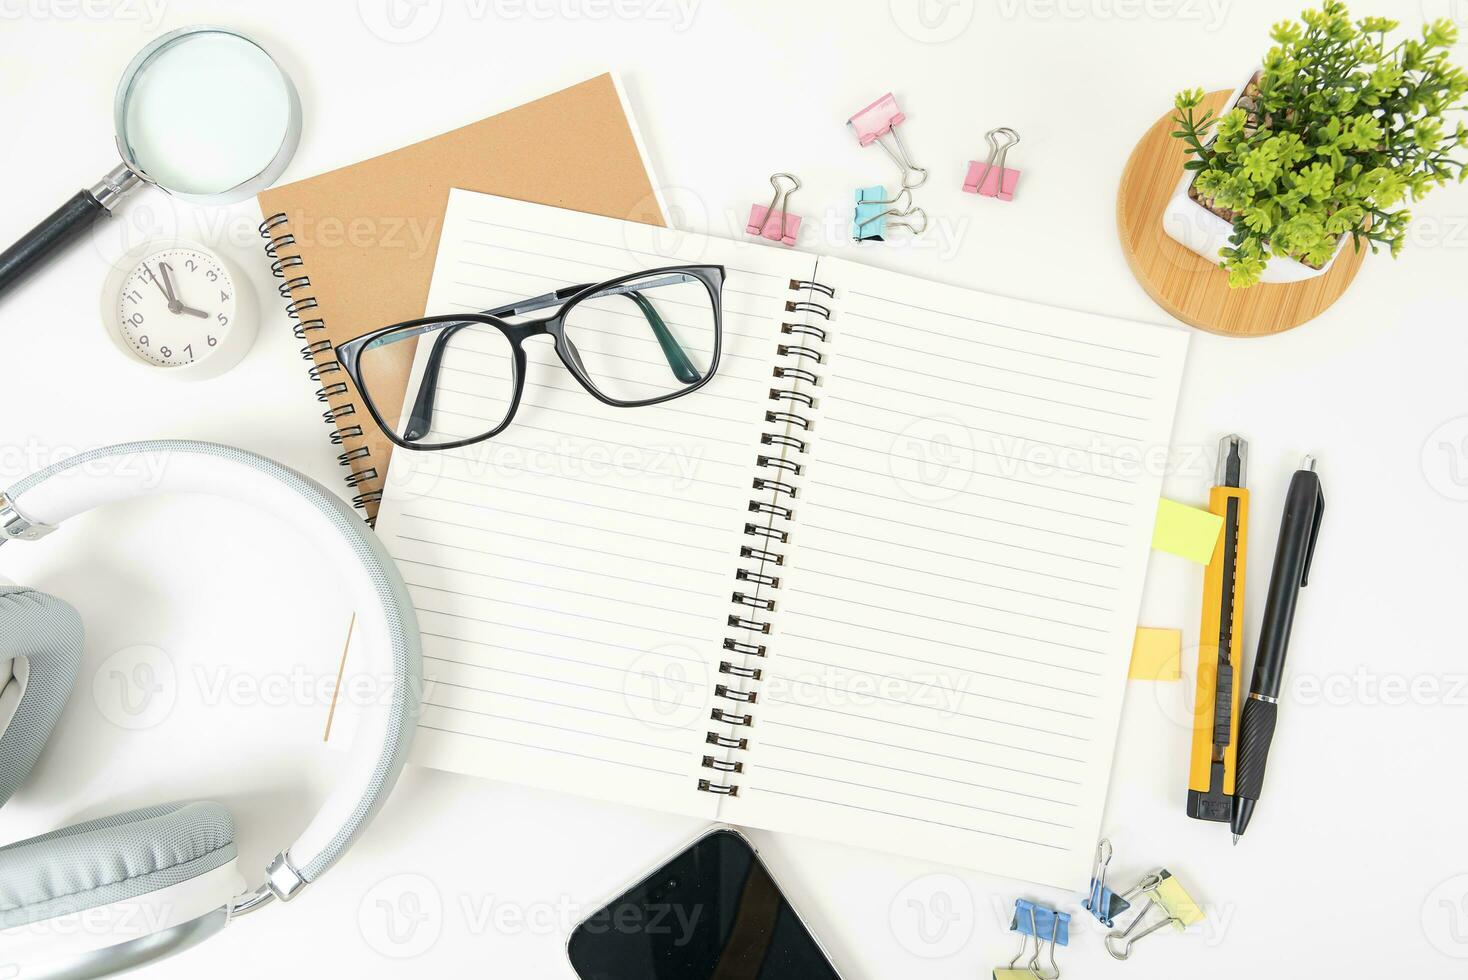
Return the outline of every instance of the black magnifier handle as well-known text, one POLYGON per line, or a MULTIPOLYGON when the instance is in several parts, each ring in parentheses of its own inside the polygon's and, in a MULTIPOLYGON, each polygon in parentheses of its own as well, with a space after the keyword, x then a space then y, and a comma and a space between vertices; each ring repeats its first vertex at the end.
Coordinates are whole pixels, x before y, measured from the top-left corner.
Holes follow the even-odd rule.
POLYGON ((81 190, 0 255, 0 297, 7 292, 28 274, 90 227, 97 218, 110 213, 119 197, 138 183, 139 177, 124 165, 119 165, 92 188, 81 190))

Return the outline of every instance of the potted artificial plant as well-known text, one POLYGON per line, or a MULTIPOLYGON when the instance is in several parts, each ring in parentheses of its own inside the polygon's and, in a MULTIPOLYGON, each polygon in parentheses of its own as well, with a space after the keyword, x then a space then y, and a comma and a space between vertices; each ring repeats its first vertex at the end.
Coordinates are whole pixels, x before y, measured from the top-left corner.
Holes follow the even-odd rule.
POLYGON ((1463 180, 1468 164, 1458 152, 1468 138, 1463 122, 1452 127, 1447 118, 1468 90, 1468 74, 1447 59, 1457 39, 1455 25, 1442 19, 1424 27, 1420 37, 1388 42, 1398 22, 1372 16, 1353 22, 1344 3, 1331 1, 1302 14, 1302 22, 1281 22, 1270 30, 1274 45, 1259 68, 1236 90, 1217 116, 1199 109, 1205 94, 1198 88, 1177 95, 1174 136, 1186 146, 1186 170, 1162 217, 1167 234, 1227 270, 1230 287, 1243 288, 1262 282, 1293 282, 1323 274, 1347 242, 1399 252, 1412 215, 1403 206, 1451 179, 1463 180))

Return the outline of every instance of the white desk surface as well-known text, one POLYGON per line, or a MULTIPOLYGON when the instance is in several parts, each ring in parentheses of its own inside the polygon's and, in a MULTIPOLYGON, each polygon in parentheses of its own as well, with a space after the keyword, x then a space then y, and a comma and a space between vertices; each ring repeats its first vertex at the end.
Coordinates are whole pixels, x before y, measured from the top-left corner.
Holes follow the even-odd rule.
MULTIPOLYGON (((926 29, 913 0, 809 4, 659 0, 401 0, 395 33, 384 4, 202 3, 185 0, 0 0, 0 224, 7 242, 112 166, 111 99, 119 70, 154 33, 201 21, 233 25, 259 36, 293 74, 306 110, 305 138, 286 178, 301 178, 471 121, 611 67, 619 68, 678 224, 727 235, 768 192, 767 174, 790 169, 805 181, 795 209, 834 222, 823 249, 840 248, 850 190, 893 175, 880 151, 859 148, 843 124, 852 111, 891 88, 909 113, 908 147, 934 174, 918 198, 937 221, 920 246, 865 247, 862 260, 970 287, 1163 323, 1127 269, 1114 234, 1114 188, 1132 143, 1186 85, 1228 89, 1265 49, 1267 27, 1287 10, 1258 0, 930 0, 926 29), (1019 129, 1020 198, 1008 205, 959 193, 961 168, 997 124, 1019 129)), ((1182 816, 1192 685, 1131 683, 1106 817, 1116 884, 1165 864, 1205 903, 1208 920, 1185 935, 1153 935, 1127 964, 1112 963, 1083 912, 1058 960, 1068 976, 1236 978, 1240 973, 1459 976, 1468 957, 1468 853, 1461 822, 1468 796, 1460 759, 1468 699, 1462 623, 1468 520, 1468 330, 1468 187, 1449 187, 1424 203, 1402 259, 1370 258, 1343 302, 1308 326, 1269 340, 1193 336, 1166 491, 1182 501, 1204 501, 1217 437, 1234 429, 1249 437, 1254 530, 1246 628, 1256 633, 1283 492, 1301 453, 1317 453, 1329 503, 1311 585, 1303 597, 1266 796, 1245 842, 1182 816)), ((329 786, 334 754, 319 743, 323 703, 314 682, 335 672, 348 608, 296 542, 225 502, 173 499, 88 516, 42 546, 5 548, 0 572, 67 597, 90 627, 82 679, 37 775, 0 815, 3 841, 146 802, 198 796, 233 807, 246 868, 260 868, 306 819, 329 786), (141 659, 163 688, 137 732, 123 729, 119 681, 141 659)), ((115 219, 0 305, 0 486, 67 452, 127 439, 171 436, 218 440, 267 453, 339 488, 317 405, 258 247, 255 204, 205 212, 139 192, 115 219), (184 386, 129 368, 101 334, 96 306, 106 264, 151 227, 207 238, 248 269, 268 311, 257 348, 237 370, 214 382, 184 386)), ((571 924, 699 829, 692 821, 415 769, 358 848, 290 908, 270 907, 148 976, 469 976, 569 980, 563 945, 571 924)), ((1068 897, 997 878, 789 837, 755 834, 769 863, 849 978, 979 978, 1012 955, 1007 915, 1017 894, 1055 903, 1068 897)), ((1196 644, 1200 571, 1177 558, 1153 557, 1142 623, 1178 627, 1196 644)), ((1452 13, 1450 0, 1374 0, 1357 13, 1452 13)))

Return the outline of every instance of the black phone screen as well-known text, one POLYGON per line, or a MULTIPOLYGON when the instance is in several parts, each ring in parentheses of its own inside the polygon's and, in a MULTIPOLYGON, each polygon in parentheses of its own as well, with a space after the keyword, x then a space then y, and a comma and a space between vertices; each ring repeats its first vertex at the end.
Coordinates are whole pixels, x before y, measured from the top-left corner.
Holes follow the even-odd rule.
POLYGON ((713 831, 582 923, 572 935, 568 946, 572 966, 583 980, 840 980, 836 972, 745 839, 733 830, 713 831))

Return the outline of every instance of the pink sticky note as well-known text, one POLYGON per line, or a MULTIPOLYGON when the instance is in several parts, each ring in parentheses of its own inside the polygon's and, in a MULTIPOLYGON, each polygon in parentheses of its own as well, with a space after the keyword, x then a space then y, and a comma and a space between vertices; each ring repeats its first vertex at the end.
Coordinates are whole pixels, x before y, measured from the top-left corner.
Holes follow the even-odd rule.
POLYGON ((968 170, 963 186, 963 191, 993 197, 1006 201, 1012 201, 1021 171, 1007 168, 1002 169, 996 166, 987 167, 983 161, 970 161, 968 170), (983 187, 979 186, 981 174, 983 187))
POLYGON ((905 116, 899 109, 893 94, 889 92, 851 117, 848 122, 856 132, 860 145, 867 146, 905 120, 905 116))
POLYGON ((772 213, 765 205, 752 205, 749 221, 745 233, 790 246, 795 245, 802 217, 777 210, 772 213))

